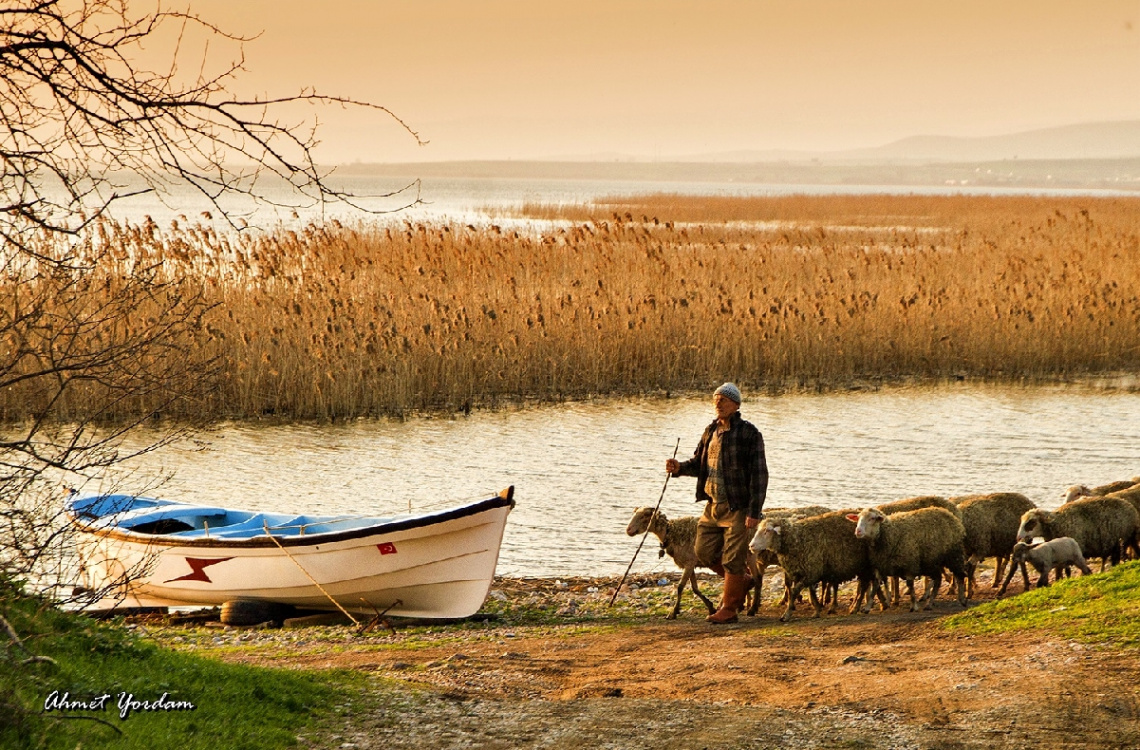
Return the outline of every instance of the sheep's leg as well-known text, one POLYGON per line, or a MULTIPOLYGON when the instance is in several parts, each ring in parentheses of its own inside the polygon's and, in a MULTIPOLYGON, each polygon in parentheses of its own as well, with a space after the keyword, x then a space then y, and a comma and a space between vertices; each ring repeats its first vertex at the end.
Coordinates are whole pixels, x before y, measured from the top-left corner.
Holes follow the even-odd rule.
POLYGON ((905 581, 911 603, 911 610, 912 612, 920 610, 916 599, 915 582, 914 577, 905 577, 901 580, 905 581))
MULTIPOLYGON (((784 622, 788 622, 793 618, 794 603, 802 591, 803 585, 799 583, 793 583, 789 592, 787 608, 780 619, 784 622)), ((811 597, 814 599, 814 592, 811 597)))
POLYGON ((836 612, 838 601, 838 584, 832 583, 830 584, 824 584, 826 590, 830 597, 830 605, 827 611, 828 615, 837 613, 836 612))
MULTIPOLYGON (((977 569, 983 558, 976 555, 972 555, 967 559, 966 566, 966 599, 970 598, 976 595, 976 575, 977 569)), ((998 574, 995 570, 995 582, 998 574)))
POLYGON ((970 595, 970 591, 968 587, 968 578, 964 575, 955 574, 955 580, 958 587, 958 602, 961 607, 966 607, 970 595))
POLYGON ((1005 572, 1009 559, 1009 555, 1000 555, 995 558, 996 562, 994 577, 991 583, 991 588, 997 588, 1002 577, 1005 572))
POLYGON ((747 616, 755 616, 762 603, 762 589, 763 577, 766 566, 762 566, 757 562, 752 574, 753 586, 751 593, 752 599, 748 606, 747 611, 747 616))
MULTIPOLYGON (((997 596, 998 598, 1002 597, 1005 593, 1008 586, 1018 569, 1018 565, 1014 564, 1010 564, 1004 580, 1001 584, 997 596)), ((995 585, 997 580, 995 575, 995 585)))
MULTIPOLYGON (((941 586, 942 580, 942 572, 937 575, 926 579, 927 583, 923 598, 924 600, 923 609, 928 610, 932 609, 933 603, 941 586)), ((964 586, 961 590, 964 592, 964 586)))
MULTIPOLYGON (((855 589, 855 597, 849 610, 847 610, 847 614, 854 614, 861 611, 864 613, 871 611, 871 603, 873 596, 871 593, 871 581, 874 579, 866 578, 860 578, 855 589), (866 610, 862 609, 864 601, 866 604, 866 610)), ((880 597, 883 592, 879 592, 880 597)))
POLYGON ((848 611, 848 615, 852 614, 860 609, 865 597, 867 596, 868 588, 867 582, 861 578, 857 580, 857 587, 854 599, 851 606, 848 611))
MULTIPOLYGON (((815 585, 808 587, 809 597, 814 610, 812 617, 815 618, 819 618, 823 608, 823 605, 817 595, 815 585)), ((820 583, 819 585, 826 598, 826 583, 820 583)))
MULTIPOLYGON (((709 614, 714 614, 717 610, 717 606, 698 589, 697 578, 695 568, 688 568, 689 579, 693 593, 705 604, 709 614)), ((679 598, 678 603, 679 606, 679 598)))
POLYGON ((677 619, 681 606, 682 595, 685 586, 693 572, 693 568, 686 568, 683 572, 675 591, 675 602, 672 611, 666 615, 666 619, 677 619))
POLYGON ((891 601, 892 605, 898 605, 901 599, 900 594, 900 585, 898 576, 891 576, 890 579, 891 601))
POLYGON ((1019 564, 1020 569, 1023 582, 1023 590, 1026 591, 1030 590, 1031 586, 1029 578, 1028 569, 1025 561, 1021 560, 1019 564))
POLYGON ((868 597, 866 605, 865 613, 869 613, 873 603, 872 599, 877 597, 880 603, 881 611, 885 612, 889 607, 888 598, 877 575, 872 577, 871 582, 873 597, 868 597))

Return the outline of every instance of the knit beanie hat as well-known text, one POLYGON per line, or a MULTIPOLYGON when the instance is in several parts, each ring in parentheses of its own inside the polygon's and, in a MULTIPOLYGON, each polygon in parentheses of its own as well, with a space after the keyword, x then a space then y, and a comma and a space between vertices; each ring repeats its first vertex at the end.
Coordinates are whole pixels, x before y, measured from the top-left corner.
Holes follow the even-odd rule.
POLYGON ((742 401, 742 399, 740 391, 736 385, 732 383, 724 383, 715 390, 714 395, 721 395, 733 401, 739 405, 742 401))

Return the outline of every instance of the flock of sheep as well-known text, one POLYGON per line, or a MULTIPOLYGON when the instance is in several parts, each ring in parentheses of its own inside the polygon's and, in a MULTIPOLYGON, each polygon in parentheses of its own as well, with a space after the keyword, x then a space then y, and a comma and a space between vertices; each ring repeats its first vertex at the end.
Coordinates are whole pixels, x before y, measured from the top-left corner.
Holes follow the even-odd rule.
MULTIPOLYGON (((1091 574, 1085 558, 1101 558, 1101 571, 1110 562, 1117 565, 1126 553, 1140 559, 1140 477, 1091 488, 1081 485, 1070 487, 1059 510, 1045 511, 1019 493, 997 493, 949 498, 922 496, 862 509, 834 510, 820 506, 768 509, 750 544, 750 571, 753 587, 747 614, 754 615, 759 608, 762 577, 769 564, 783 569, 786 609, 780 620, 789 620, 802 590, 807 589, 817 618, 829 602, 829 613, 835 612, 838 586, 852 580, 859 582, 850 611, 868 613, 876 597, 884 610, 889 604, 881 584, 891 580, 893 604, 899 601, 898 581, 905 581, 913 610, 930 609, 946 572, 952 575, 958 602, 963 607, 974 592, 976 567, 984 558, 995 557, 997 562, 992 585, 1001 597, 1018 569, 1027 590, 1030 585, 1026 562, 1039 573, 1038 586, 1048 585, 1050 573, 1069 575, 1072 566, 1091 574), (926 577, 922 599, 916 599, 915 578, 926 577)), ((699 566, 694 549, 698 518, 669 519, 653 508, 637 508, 626 530, 630 536, 652 532, 661 542, 661 556, 668 554, 682 571, 670 619, 678 617, 683 590, 688 584, 712 614, 717 608, 699 589, 695 571, 699 566)))

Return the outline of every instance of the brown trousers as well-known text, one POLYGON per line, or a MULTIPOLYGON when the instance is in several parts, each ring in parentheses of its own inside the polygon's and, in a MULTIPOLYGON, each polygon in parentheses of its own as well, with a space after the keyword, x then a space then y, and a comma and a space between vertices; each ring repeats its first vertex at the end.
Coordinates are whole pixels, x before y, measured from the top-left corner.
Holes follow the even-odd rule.
POLYGON ((737 575, 745 574, 750 530, 746 526, 746 510, 731 511, 727 502, 713 504, 710 500, 706 505, 705 509, 698 522, 695 550, 699 563, 705 567, 710 567, 719 561, 727 572, 737 575))

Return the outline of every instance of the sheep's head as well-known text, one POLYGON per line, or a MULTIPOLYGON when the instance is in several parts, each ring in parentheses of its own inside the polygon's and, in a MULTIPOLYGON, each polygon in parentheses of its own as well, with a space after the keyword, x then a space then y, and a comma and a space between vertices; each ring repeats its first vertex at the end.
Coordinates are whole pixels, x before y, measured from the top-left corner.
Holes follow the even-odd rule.
POLYGON ((1032 548, 1032 546, 1024 542, 1019 541, 1013 547, 1010 565, 1013 566, 1017 566, 1025 560, 1028 553, 1032 548))
POLYGON ((1018 542, 1028 542, 1039 536, 1044 537, 1047 524, 1051 516, 1050 513, 1041 509, 1032 509, 1023 514, 1017 535, 1018 542))
POLYGON ((878 537, 882 524, 886 518, 886 514, 876 508, 865 508, 858 514, 848 514, 847 518, 856 524, 854 533, 857 538, 872 541, 878 537))
MULTIPOLYGON (((646 532, 653 524, 655 512, 653 508, 643 507, 636 508, 632 518, 627 528, 627 535, 634 536, 646 532)), ((661 512, 657 510, 656 515, 660 522, 665 522, 665 517, 661 512)))
POLYGON ((784 521, 765 519, 759 526, 749 545, 749 549, 756 554, 766 551, 779 553, 784 521))
POLYGON ((1067 503, 1071 502, 1081 497, 1091 495, 1091 491, 1086 485, 1073 485, 1068 488, 1065 495, 1064 502, 1067 503))

